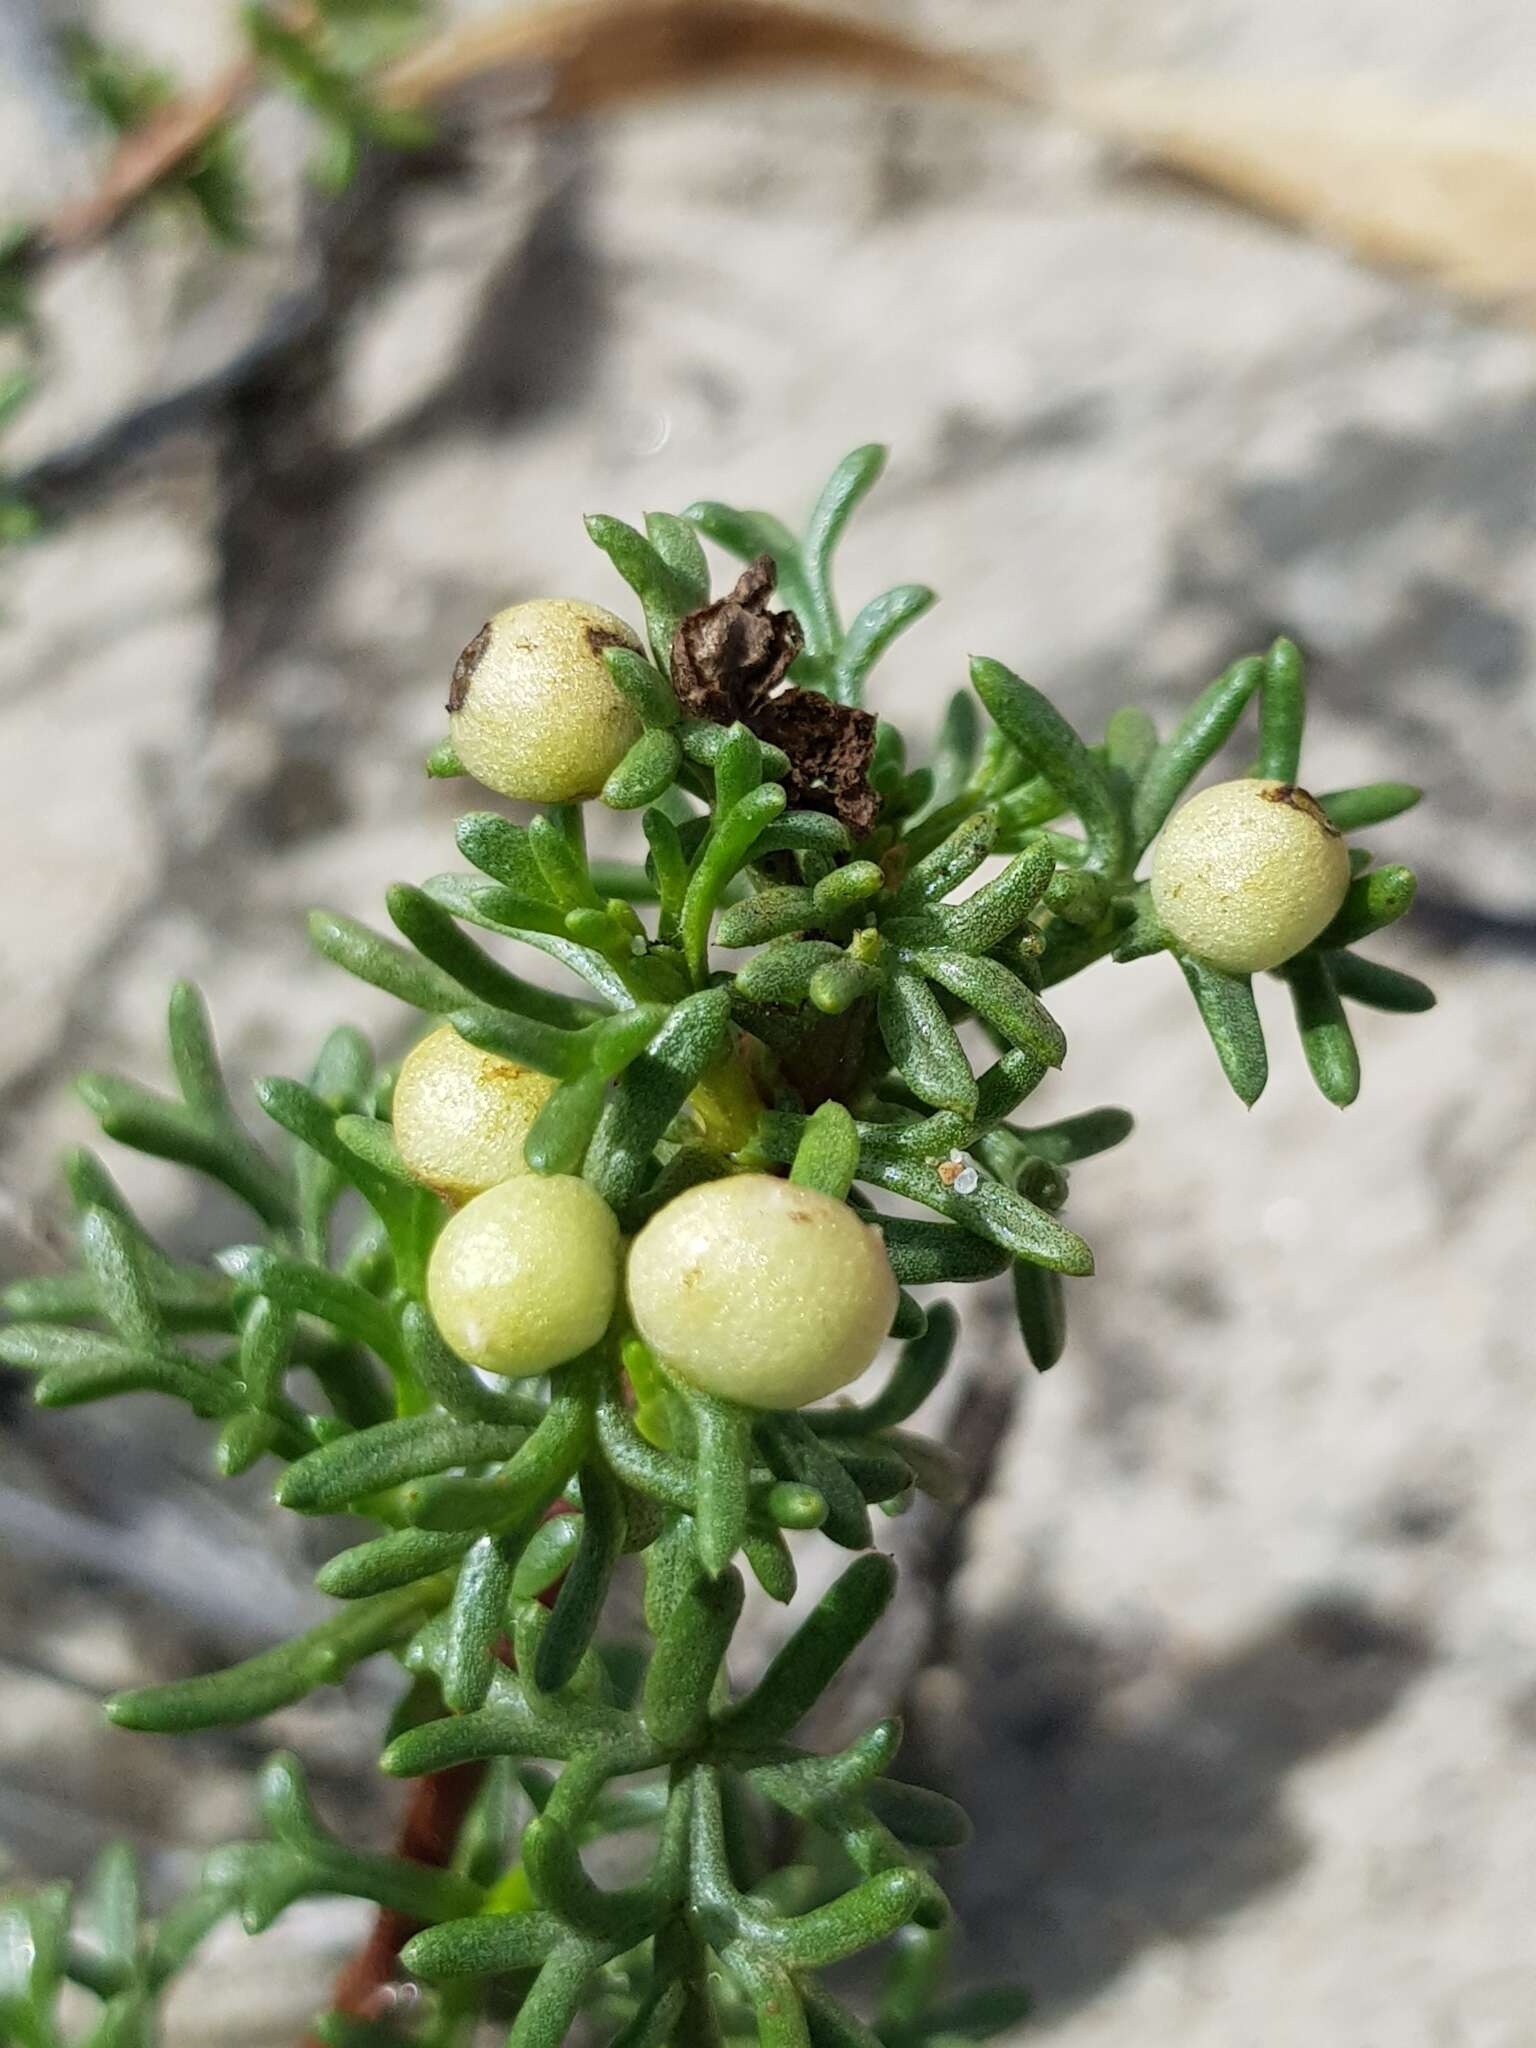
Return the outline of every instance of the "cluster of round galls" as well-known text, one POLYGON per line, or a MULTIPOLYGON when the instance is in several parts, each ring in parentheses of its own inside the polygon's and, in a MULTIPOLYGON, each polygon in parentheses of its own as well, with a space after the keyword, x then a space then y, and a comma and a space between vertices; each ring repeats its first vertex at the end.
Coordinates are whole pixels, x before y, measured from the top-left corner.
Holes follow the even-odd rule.
MULTIPOLYGON (((600 1343, 615 1317, 625 1260, 617 1218, 596 1191, 577 1177, 532 1175, 523 1156, 527 1135, 554 1084, 544 1076, 470 1047, 446 1026, 432 1033, 404 1062, 394 1098, 395 1139, 409 1171, 458 1207, 433 1247, 427 1299, 444 1338, 470 1364, 507 1376, 543 1374, 600 1343)), ((748 1173, 694 1186, 647 1222, 627 1251, 627 1298, 634 1327, 675 1376, 699 1389, 761 1408, 794 1408, 845 1386, 871 1362, 893 1319, 898 1291, 880 1236, 844 1203, 769 1175, 748 1173)), ((460 655, 450 691, 450 742, 463 769, 506 797, 557 804, 596 797, 642 729, 609 673, 606 650, 641 646, 622 619, 576 600, 533 600, 498 612, 460 655)), ((1149 884, 1156 912, 1177 948, 1233 975, 1278 967, 1321 934, 1338 910, 1350 880, 1343 839, 1305 790, 1270 780, 1242 779, 1207 788, 1173 814, 1155 846, 1149 884)))
MULTIPOLYGON (((427 1299, 442 1335, 459 1355, 477 1367, 511 1377, 545 1373, 600 1343, 615 1317, 625 1259, 616 1217, 596 1192, 579 1177, 531 1174, 524 1158, 525 1139, 555 1084, 540 1074, 472 1048, 447 1025, 431 1033, 404 1061, 392 1111, 398 1150, 410 1173, 456 1206, 429 1259, 427 1299)), ((794 1408, 847 1384, 870 1364, 894 1317, 898 1290, 880 1236, 843 1203, 765 1174, 744 1174, 694 1187, 657 1212, 627 1250, 629 1316, 641 1336, 677 1377, 696 1388, 762 1408, 794 1408)), ((605 657, 608 648, 641 649, 627 624, 601 608, 571 600, 533 600, 496 613, 459 657, 450 692, 450 741, 461 767, 501 795, 542 803, 593 798, 641 732, 640 721, 613 684, 605 657)))
POLYGON ((443 1025, 419 1044, 403 1063, 394 1098, 395 1136, 401 1159, 414 1176, 457 1205, 434 1245, 426 1281, 429 1307, 445 1340, 467 1363, 513 1378, 548 1372, 601 1342, 613 1320, 624 1278, 633 1326, 675 1376, 696 1388, 760 1408, 795 1408, 844 1387, 870 1364, 894 1317, 898 1290, 879 1234, 842 1202, 767 1174, 749 1173, 695 1186, 668 1203, 638 1233, 625 1258, 617 1218, 598 1193, 578 1176, 532 1174, 522 1155, 528 1130, 554 1085, 547 1077, 473 1048, 443 1025))

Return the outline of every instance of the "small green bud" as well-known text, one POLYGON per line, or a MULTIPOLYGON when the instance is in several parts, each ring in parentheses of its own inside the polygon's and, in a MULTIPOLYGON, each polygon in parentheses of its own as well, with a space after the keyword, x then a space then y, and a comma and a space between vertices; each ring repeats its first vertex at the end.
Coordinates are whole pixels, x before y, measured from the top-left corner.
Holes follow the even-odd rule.
POLYGON ((640 649, 628 625, 603 608, 573 600, 548 599, 527 601, 498 612, 462 652, 454 669, 448 702, 451 746, 463 768, 487 787, 511 798, 550 803, 594 798, 642 732, 641 720, 615 687, 603 656, 608 648, 640 649))
POLYGON ((1343 900, 1349 881, 1349 857, 1344 841, 1309 793, 1293 784, 1242 778, 1204 789, 1172 815, 1156 844, 1151 871, 1151 893, 1157 913, 1179 950, 1235 976, 1275 968, 1298 953, 1330 923, 1343 900))
POLYGON ((818 1191, 766 1175, 744 1175, 694 1186, 669 1203, 642 1229, 631 1250, 628 1279, 631 1306, 640 1335, 680 1379, 708 1393, 759 1409, 794 1409, 847 1385, 868 1367, 892 1323, 898 1291, 881 1238, 848 1205, 818 1191))
POLYGON ((611 1210, 588 1184, 574 1177, 526 1175, 506 1181, 475 1197, 446 1224, 434 1245, 427 1276, 428 1305, 446 1343, 469 1364, 510 1377, 542 1374, 596 1345, 607 1327, 618 1292, 618 1223, 611 1210))
POLYGON ((441 1025, 420 1042, 403 1061, 393 1095, 392 1114, 395 1139, 403 1163, 416 1179, 454 1203, 464 1202, 507 1179, 525 1173, 524 1144, 530 1128, 557 1084, 548 1076, 470 1045, 449 1025, 441 1025))

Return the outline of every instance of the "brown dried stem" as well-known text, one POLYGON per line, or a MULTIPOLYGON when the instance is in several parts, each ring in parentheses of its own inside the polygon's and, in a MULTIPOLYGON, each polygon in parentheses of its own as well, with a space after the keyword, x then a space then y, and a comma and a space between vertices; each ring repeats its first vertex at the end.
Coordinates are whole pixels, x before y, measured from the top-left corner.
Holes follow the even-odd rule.
MULTIPOLYGON (((448 1867, 466 1817, 486 1773, 483 1763, 466 1763, 426 1776, 414 1785, 394 1852, 400 1857, 437 1868, 448 1867)), ((331 2009, 358 2019, 379 2018, 386 2011, 397 1975, 400 1950, 421 1925, 392 1909, 380 1908, 366 1942, 345 1964, 334 1985, 331 2009)), ((314 2036, 306 2035, 300 2048, 323 2048, 314 2036)))
POLYGON ((84 249, 104 237, 138 204, 196 155, 223 122, 239 112, 253 95, 260 81, 260 66, 248 57, 231 64, 202 92, 172 101, 122 139, 99 186, 90 194, 61 208, 43 228, 36 244, 40 256, 84 249))
MULTIPOLYGON (((762 79, 811 72, 932 90, 999 93, 998 74, 889 30, 772 0, 565 0, 565 4, 532 9, 521 7, 434 38, 384 72, 377 81, 378 97, 387 106, 416 110, 442 101, 479 80, 522 74, 538 88, 532 112, 541 118, 562 118, 646 97, 743 78, 762 79)), ((39 258, 83 249, 103 238, 197 155, 221 125, 243 112, 262 86, 262 66, 252 57, 232 64, 202 91, 171 102, 121 142, 97 190, 60 210, 40 231, 33 246, 39 258)), ((307 5, 274 9, 286 26, 303 29, 314 25, 307 5)))

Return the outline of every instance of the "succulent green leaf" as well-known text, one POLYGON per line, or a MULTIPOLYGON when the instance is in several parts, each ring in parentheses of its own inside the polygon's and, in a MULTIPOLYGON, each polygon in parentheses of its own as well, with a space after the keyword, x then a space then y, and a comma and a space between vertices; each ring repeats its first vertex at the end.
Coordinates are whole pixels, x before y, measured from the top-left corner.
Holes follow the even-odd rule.
POLYGON ((287 1257, 258 1246, 235 1246, 220 1253, 217 1260, 242 1296, 264 1295, 285 1309, 314 1316, 366 1346, 393 1368, 402 1364, 404 1356, 398 1327, 389 1309, 362 1285, 316 1265, 287 1257))
POLYGON ((703 606, 709 599, 709 571, 703 549, 692 526, 687 520, 668 513, 655 512, 644 515, 647 537, 681 587, 691 610, 703 606))
POLYGON ((821 920, 836 919, 849 915, 880 892, 884 884, 883 872, 876 863, 865 860, 850 862, 834 870, 816 884, 813 893, 815 911, 821 920))
POLYGON ((275 1487, 278 1504, 303 1514, 341 1513, 408 1481, 457 1467, 495 1463, 510 1459, 527 1439, 527 1427, 478 1421, 460 1421, 446 1415, 431 1413, 397 1418, 345 1436, 307 1453, 289 1466, 275 1487))
POLYGON ((671 731, 658 726, 647 731, 631 747, 604 784, 601 800, 610 808, 621 811, 640 809, 656 801, 676 780, 683 761, 682 747, 671 731))
MULTIPOLYGON (((911 962, 922 974, 946 988, 1011 1045, 1033 1054, 1051 1067, 1061 1066, 1066 1054, 1065 1034, 1038 997, 1000 961, 959 951, 933 949, 912 953, 911 962)), ((962 1104, 951 1102, 940 1106, 963 1108, 962 1104)))
POLYGON ((408 1585, 441 1572, 458 1563, 477 1540, 470 1532, 451 1533, 409 1528, 396 1530, 338 1553, 321 1568, 314 1579, 317 1589, 330 1597, 348 1600, 360 1599, 408 1585))
POLYGON ((1360 830, 1388 821, 1412 808, 1421 800, 1423 792, 1413 784, 1386 781, 1327 793, 1316 799, 1330 822, 1341 832, 1360 830))
POLYGON ((875 1219, 884 1237, 893 1272, 903 1286, 950 1284, 984 1280, 1008 1269, 1009 1254, 994 1243, 948 1223, 928 1221, 924 1219, 881 1215, 875 1219))
POLYGON ((1321 1093, 1338 1108, 1348 1107, 1358 1096, 1361 1074, 1358 1051, 1326 956, 1310 951, 1297 956, 1281 971, 1291 990, 1299 1033, 1308 1065, 1321 1093))
POLYGON ((968 1816, 957 1803, 936 1792, 880 1776, 871 1782, 864 1796, 874 1816, 907 1846, 927 1851, 961 1848, 971 1839, 972 1829, 968 1816))
POLYGON ((589 1398, 578 1361, 561 1369, 553 1385, 549 1406, 535 1429, 497 1474, 489 1479, 428 1477, 410 1488, 402 1504, 418 1527, 445 1530, 471 1529, 479 1533, 534 1526, 557 1499, 589 1448, 593 1428, 589 1398))
POLYGON ((788 1605, 795 1597, 798 1581, 792 1553, 779 1530, 749 1528, 743 1547, 743 1556, 766 1595, 781 1605, 788 1605))
POLYGON ((847 954, 840 954, 835 958, 823 960, 813 968, 806 986, 807 997, 815 1009, 828 1016, 842 1016, 864 997, 876 994, 882 981, 879 969, 847 954))
POLYGON ((1249 656, 1234 663, 1199 696, 1171 735, 1153 754, 1139 779, 1132 804, 1131 823, 1132 852, 1139 855, 1153 839, 1183 793, 1229 738, 1246 706, 1264 681, 1265 663, 1261 657, 1249 656))
POLYGON ((745 562, 767 553, 776 565, 778 590, 786 607, 794 612, 804 625, 810 617, 812 606, 800 544, 786 525, 768 513, 738 510, 713 501, 700 501, 689 506, 683 516, 709 539, 745 562))
POLYGON ((1250 1108, 1257 1101, 1267 1081, 1268 1063, 1262 1026, 1252 992, 1251 977, 1235 977, 1187 956, 1179 956, 1179 964, 1228 1079, 1240 1099, 1250 1108))
POLYGON ((754 1002, 796 1004, 804 1000, 818 971, 845 959, 842 949, 830 941, 782 938, 768 944, 737 972, 734 985, 742 996, 754 1002))
POLYGON ((768 1465, 778 1477, 814 1489, 827 1503, 822 1527, 829 1540, 846 1549, 864 1549, 873 1539, 865 1498, 845 1467, 800 1414, 787 1413, 760 1416, 754 1433, 768 1465))
POLYGON ((723 1050, 729 1026, 729 997, 724 989, 706 989, 679 1002, 645 1051, 627 1067, 601 1117, 587 1157, 586 1176, 619 1213, 643 1191, 652 1171, 655 1148, 688 1096, 723 1050))
POLYGON ((1351 946, 1401 918, 1412 905, 1416 892, 1416 877, 1404 866, 1386 866, 1358 877, 1350 883, 1343 905, 1330 925, 1314 943, 1317 952, 1329 952, 1351 946))
POLYGON ((299 1700, 321 1685, 338 1684, 358 1662, 406 1639, 428 1614, 445 1604, 451 1592, 451 1578, 441 1576, 355 1602, 301 1636, 225 1670, 165 1685, 120 1692, 106 1701, 106 1715, 116 1726, 156 1733, 178 1733, 251 1721, 299 1700))
POLYGON ((544 1593, 568 1571, 577 1553, 583 1532, 581 1517, 572 1514, 556 1513, 540 1525, 522 1549, 513 1573, 512 1592, 518 1600, 533 1599, 544 1593))
POLYGON ((588 516, 584 523, 589 537, 607 556, 641 602, 653 658, 664 672, 669 666, 673 637, 682 618, 696 607, 689 578, 673 569, 651 541, 617 518, 599 514, 588 516))
MULTIPOLYGON (((456 920, 422 890, 404 885, 395 885, 386 893, 386 903, 395 926, 426 959, 475 1000, 547 1025, 568 1023, 572 1006, 503 967, 461 929, 456 920)), ((440 1008, 453 1011, 463 1006, 462 996, 440 1008)))
POLYGON ((1065 1347, 1066 1335, 1064 1284, 1058 1273, 1021 1261, 1013 1266, 1013 1290, 1017 1320, 1029 1359, 1038 1372, 1049 1371, 1059 1360, 1065 1347))
POLYGON ((543 1174, 569 1175, 580 1173, 607 1098, 607 1077, 593 1068, 564 1080, 543 1105, 530 1128, 524 1144, 524 1158, 531 1171, 543 1174))
POLYGON ((978 1087, 967 1056, 943 1008, 922 979, 909 969, 896 967, 881 987, 878 1010, 880 1028, 891 1062, 911 1090, 924 1102, 967 1118, 975 1112, 978 1087))
POLYGON ((1121 1144, 1132 1132, 1133 1120, 1129 1112, 1116 1108, 1104 1107, 1031 1128, 1009 1127, 1011 1133, 1032 1156, 1060 1166, 1094 1157, 1121 1144))
POLYGON ((871 670, 898 636, 932 607, 937 593, 920 584, 900 585, 869 601, 854 618, 832 663, 831 695, 840 703, 856 705, 862 702, 865 683, 871 670))
MULTIPOLYGON (((998 823, 996 810, 989 808, 975 812, 955 826, 950 833, 914 864, 894 893, 891 906, 894 916, 912 915, 927 903, 944 897, 974 872, 991 851, 997 837, 998 823)), ((971 705, 971 698, 956 700, 971 705)))
POLYGON ((580 804, 553 804, 532 819, 526 829, 527 841, 551 902, 564 911, 600 907, 600 901, 590 879, 587 865, 583 808, 580 804))
POLYGON ((859 1150, 858 1132, 851 1114, 841 1103, 830 1101, 821 1104, 808 1120, 795 1153, 789 1178, 798 1185, 808 1187, 838 1200, 844 1200, 857 1174, 859 1150))
POLYGON ((101 1311, 127 1346, 155 1352, 163 1348, 167 1331, 151 1286, 141 1242, 136 1231, 109 1209, 87 1208, 78 1226, 78 1244, 83 1264, 90 1275, 101 1311))
POLYGON ((834 859, 850 851, 852 842, 846 827, 837 819, 828 814, 814 811, 787 812, 761 831, 752 849, 753 860, 760 860, 775 852, 819 853, 834 859))
POLYGON ((652 809, 643 814, 642 825, 650 850, 650 863, 660 904, 658 936, 666 940, 676 935, 688 880, 687 864, 677 826, 662 810, 652 809))
POLYGON ((933 915, 947 943, 971 952, 989 952, 1021 928, 1043 897, 1055 870, 1055 854, 1050 844, 1042 840, 1019 852, 1001 874, 958 904, 943 907, 933 915))
POLYGON ((660 1745, 670 1750, 685 1751, 697 1743, 707 1727, 714 1689, 743 1604, 744 1588, 739 1572, 729 1568, 712 1577, 697 1577, 674 1604, 660 1633, 645 1679, 641 1710, 647 1729, 660 1745))
POLYGON ((503 1541, 487 1535, 477 1539, 463 1559, 448 1612, 441 1682, 444 1704, 454 1713, 473 1712, 483 1705, 489 1690, 499 1641, 506 1626, 508 1603, 512 1588, 512 1560, 503 1541))
POLYGON ((497 1976, 539 1966, 565 1938, 565 1931, 555 1916, 534 1910, 517 1913, 492 1913, 442 1923, 414 1935, 402 1951, 401 1960, 412 1975, 433 1983, 471 1976, 497 1976))
POLYGON ((1305 718, 1305 665, 1299 648, 1283 635, 1275 641, 1265 657, 1260 696, 1258 775, 1289 785, 1297 780, 1305 718))
MULTIPOLYGON (((609 1004, 623 1009, 635 1000, 625 980, 612 963, 590 947, 560 935, 566 924, 560 913, 512 896, 498 885, 459 875, 431 877, 423 887, 430 897, 459 918, 527 944, 549 956, 587 982, 609 1004)), ((582 1024, 591 1020, 591 1008, 562 997, 550 1000, 560 1008, 541 1011, 541 1019, 563 1025, 582 1024)), ((462 994, 455 1003, 443 1005, 448 1010, 462 1006, 462 994)), ((525 1002, 524 1014, 535 1014, 525 1002)))
POLYGON ((1129 705, 1116 710, 1106 723, 1104 753, 1108 766, 1122 778, 1125 792, 1133 792, 1145 774, 1157 749, 1158 742, 1156 725, 1150 715, 1139 706, 1129 705))
POLYGON ((713 1579, 724 1573, 746 1535, 751 1479, 751 1417, 737 1405, 691 1390, 686 1398, 696 1437, 695 1504, 695 1533, 700 1559, 707 1574, 713 1579))
POLYGON ((814 926, 819 921, 813 892, 803 887, 789 885, 766 888, 724 908, 715 931, 719 944, 729 949, 758 946, 814 926))
POLYGON ((296 1220, 292 1195, 281 1176, 243 1130, 117 1076, 91 1072, 78 1077, 77 1090, 107 1136, 136 1149, 189 1167, 225 1185, 270 1226, 282 1229, 296 1220))
POLYGON ((1041 1208, 995 1180, 983 1176, 974 1191, 963 1195, 940 1178, 936 1166, 899 1159, 867 1160, 864 1177, 909 1200, 931 1208, 979 1236, 985 1237, 1015 1256, 1069 1275, 1087 1276, 1093 1272, 1093 1255, 1085 1241, 1041 1208))
POLYGON ((249 1933, 260 1933, 300 1896, 338 1894, 362 1897, 414 1921, 454 1918, 479 1907, 481 1888, 457 1873, 402 1858, 349 1851, 317 1823, 297 1758, 281 1753, 268 1759, 257 1782, 261 1814, 273 1837, 270 1842, 235 1843, 213 1852, 206 1866, 205 1881, 216 1888, 233 1889, 239 1901, 242 1921, 249 1933))
POLYGON ((317 909, 309 913, 308 926, 312 943, 325 958, 367 983, 428 1014, 443 1014, 465 1006, 468 992, 464 986, 416 952, 409 951, 356 920, 339 912, 317 909))
POLYGON ((533 1676, 540 1692, 556 1693, 572 1679, 593 1638, 612 1575, 625 1544, 625 1511, 621 1492, 604 1463, 593 1461, 581 1466, 582 1525, 578 1549, 561 1586, 539 1645, 533 1676))
POLYGON ((530 846, 526 829, 495 812, 472 812, 459 817, 455 829, 455 842, 465 858, 514 896, 536 901, 550 900, 542 870, 530 846))
POLYGON ((878 479, 888 458, 885 447, 870 443, 851 452, 836 467, 812 510, 806 532, 803 551, 809 610, 802 618, 808 646, 814 654, 834 655, 842 638, 832 583, 833 554, 854 510, 878 479))
POLYGON ((1436 999, 1433 990, 1416 978, 1390 967, 1348 952, 1326 954, 1326 963, 1336 991, 1345 998, 1379 1010, 1408 1014, 1425 1012, 1435 1007, 1436 999))
POLYGON ((717 1716, 721 1737, 735 1749, 750 1750, 783 1740, 809 1710, 879 1618, 895 1590, 896 1572, 891 1560, 873 1552, 853 1561, 773 1658, 755 1688, 717 1716))
POLYGON ((725 889, 753 852, 754 844, 785 808, 785 792, 778 783, 768 782, 751 789, 729 811, 716 820, 693 865, 681 914, 679 934, 691 975, 699 982, 706 968, 709 923, 725 889))
POLYGON ((1038 690, 994 660, 978 659, 971 663, 971 682, 999 729, 1042 776, 1060 791, 1082 823, 1090 845, 1094 866, 1114 874, 1123 866, 1126 849, 1126 827, 1105 770, 1063 717, 1038 690))

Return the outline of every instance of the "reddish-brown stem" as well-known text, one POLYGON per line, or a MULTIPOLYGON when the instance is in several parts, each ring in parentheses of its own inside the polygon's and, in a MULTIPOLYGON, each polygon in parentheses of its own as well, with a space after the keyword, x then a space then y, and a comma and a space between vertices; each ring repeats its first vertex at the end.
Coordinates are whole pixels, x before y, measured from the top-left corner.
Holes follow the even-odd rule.
MULTIPOLYGON (((254 55, 233 60, 204 90, 172 100, 122 138, 99 187, 90 195, 61 209, 40 231, 36 246, 44 255, 86 248, 109 233, 128 213, 194 157, 226 121, 243 111, 261 83, 262 67, 254 55)), ((283 27, 302 34, 315 27, 315 15, 309 0, 273 0, 270 12, 283 27)))
MULTIPOLYGON (((414 1786, 394 1851, 399 1857, 443 1869, 451 1863, 461 1831, 487 1770, 484 1762, 470 1762, 424 1777, 414 1786)), ((380 1908, 366 1942, 344 1966, 335 1983, 330 2009, 358 2018, 380 2018, 396 1980, 399 1952, 421 1925, 396 1911, 380 1908)), ((496 1648, 497 1659, 509 1668, 515 1667, 510 1641, 503 1636, 496 1648)), ((559 1589, 559 1580, 537 1596, 545 1606, 552 1605, 559 1589)), ((571 1511, 563 1498, 550 1506, 543 1520, 571 1511)), ((325 2048, 313 2035, 306 2035, 299 2048, 325 2048)))
MULTIPOLYGON (((539 82, 538 114, 563 117, 642 97, 745 76, 753 81, 784 74, 827 72, 931 90, 957 90, 990 95, 1015 91, 996 65, 987 68, 879 26, 773 0, 566 0, 566 4, 514 8, 431 39, 377 77, 378 97, 393 108, 418 108, 443 99, 479 78, 502 73, 527 73, 539 82)), ((33 246, 40 257, 83 249, 101 239, 195 155, 223 123, 242 112, 261 86, 262 66, 249 56, 234 62, 203 90, 175 100, 123 138, 97 190, 63 208, 39 228, 33 246)), ((272 13, 286 26, 304 32, 315 22, 308 0, 271 0, 272 13)))
POLYGON ((122 217, 201 149, 221 123, 242 109, 259 82, 260 68, 253 59, 243 59, 233 63, 202 92, 172 101, 140 126, 124 136, 97 190, 58 211, 42 230, 38 245, 43 253, 77 250, 90 246, 113 229, 122 217))
MULTIPOLYGON (((469 1810, 486 1772, 483 1762, 457 1765, 422 1778, 413 1788, 396 1846, 398 1856, 437 1868, 448 1866, 469 1810)), ((377 2018, 385 2010, 396 1975, 400 1950, 421 1925, 396 1911, 380 1908, 367 1941, 341 1970, 332 1993, 331 2008, 355 2018, 377 2018)), ((306 2035, 301 2048, 323 2048, 314 2036, 306 2035)))

